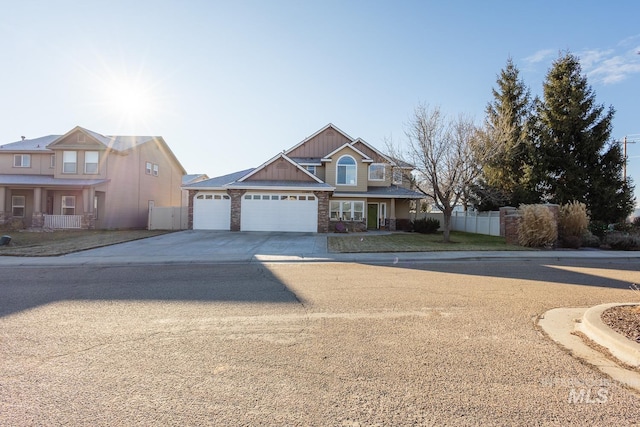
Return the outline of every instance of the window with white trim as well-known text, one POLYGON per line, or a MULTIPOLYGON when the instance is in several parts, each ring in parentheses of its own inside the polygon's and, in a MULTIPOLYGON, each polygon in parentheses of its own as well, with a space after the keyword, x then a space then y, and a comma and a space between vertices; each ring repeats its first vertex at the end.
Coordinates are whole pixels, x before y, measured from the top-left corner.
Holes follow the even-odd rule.
POLYGON ((56 165, 56 158, 55 154, 52 154, 50 157, 50 168, 54 169, 56 165))
POLYGON ((401 168, 394 168, 393 170, 393 174, 392 183, 395 185, 401 185, 403 181, 403 172, 401 168))
POLYGON ((383 164, 371 164, 369 167, 369 180, 374 181, 384 181, 385 179, 385 165, 383 164))
POLYGON ((330 201, 330 220, 357 221, 362 221, 364 218, 364 201, 330 201))
POLYGON ((14 161, 13 166, 16 167, 21 168, 29 168, 30 166, 30 154, 15 154, 14 157, 14 161))
POLYGON ((316 166, 314 165, 308 165, 304 168, 309 172, 314 175, 316 175, 316 166))
POLYGON ((24 217, 25 215, 25 206, 26 200, 25 196, 15 195, 13 196, 12 197, 12 216, 15 217, 24 217))
POLYGON ((61 214, 64 215, 75 215, 76 197, 74 196, 62 196, 61 210, 61 214))
POLYGON ((99 152, 97 151, 85 151, 85 161, 84 174, 98 174, 99 152))
POLYGON ((153 176, 158 176, 159 174, 159 165, 157 164, 153 164, 153 176))
POLYGON ((357 168, 355 159, 349 155, 345 155, 340 158, 337 163, 337 176, 336 183, 339 185, 356 185, 357 168))
POLYGON ((149 175, 151 175, 152 171, 152 163, 150 162, 146 162, 145 165, 145 173, 149 175))
POLYGON ((77 151, 63 151, 63 167, 62 172, 65 173, 73 174, 77 173, 77 151))

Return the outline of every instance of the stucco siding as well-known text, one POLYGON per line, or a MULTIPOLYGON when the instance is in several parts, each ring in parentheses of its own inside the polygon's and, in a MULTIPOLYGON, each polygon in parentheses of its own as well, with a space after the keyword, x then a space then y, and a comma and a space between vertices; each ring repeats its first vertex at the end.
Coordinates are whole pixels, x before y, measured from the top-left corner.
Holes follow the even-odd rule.
POLYGON ((362 163, 362 156, 349 147, 345 147, 334 154, 331 162, 326 163, 326 182, 331 185, 336 187, 336 191, 366 191, 368 182, 368 163, 362 163), (356 185, 344 185, 336 183, 337 175, 336 173, 338 160, 344 155, 348 155, 354 158, 356 162, 356 185))

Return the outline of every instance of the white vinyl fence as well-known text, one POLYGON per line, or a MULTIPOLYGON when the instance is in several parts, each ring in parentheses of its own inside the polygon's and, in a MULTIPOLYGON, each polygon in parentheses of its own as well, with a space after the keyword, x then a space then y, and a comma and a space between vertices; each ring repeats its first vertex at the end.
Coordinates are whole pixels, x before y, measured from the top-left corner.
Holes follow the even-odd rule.
MULTIPOLYGON (((478 234, 482 234, 496 236, 500 236, 500 224, 499 211, 492 211, 488 212, 453 212, 451 220, 451 229, 455 231, 461 231, 478 234)), ((444 215, 440 212, 432 213, 418 213, 416 219, 431 218, 437 219, 441 225, 441 230, 444 223, 444 215)))
POLYGON ((186 230, 188 227, 188 207, 160 207, 152 206, 149 211, 148 230, 186 230))

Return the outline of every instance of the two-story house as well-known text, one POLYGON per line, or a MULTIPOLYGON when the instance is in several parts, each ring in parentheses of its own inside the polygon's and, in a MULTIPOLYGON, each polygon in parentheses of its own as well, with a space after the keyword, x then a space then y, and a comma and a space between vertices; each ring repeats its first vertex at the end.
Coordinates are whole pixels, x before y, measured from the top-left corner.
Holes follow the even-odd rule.
POLYGON ((255 169, 249 169, 184 186, 189 192, 189 228, 241 231, 289 231, 326 233, 344 227, 351 232, 382 228, 392 230, 404 228, 409 222, 411 201, 423 198, 422 194, 412 190, 408 178, 413 166, 389 157, 359 138, 354 139, 330 123, 288 150, 274 157, 255 169))
POLYGON ((26 228, 99 229, 132 228, 146 228, 150 206, 180 206, 182 195, 181 185, 185 171, 162 137, 148 136, 105 136, 81 127, 76 127, 63 135, 51 135, 33 139, 25 139, 0 146, 0 224, 18 221, 26 228))

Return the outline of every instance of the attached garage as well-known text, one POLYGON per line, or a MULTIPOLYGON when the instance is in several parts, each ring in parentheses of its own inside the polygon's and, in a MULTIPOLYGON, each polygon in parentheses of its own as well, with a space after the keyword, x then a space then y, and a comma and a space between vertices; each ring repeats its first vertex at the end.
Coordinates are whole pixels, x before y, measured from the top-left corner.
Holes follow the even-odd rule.
POLYGON ((301 193, 247 193, 242 197, 241 218, 241 231, 276 231, 299 232, 318 232, 318 199, 311 193, 307 194, 301 193))
POLYGON ((230 230, 230 220, 231 202, 230 198, 226 193, 218 192, 199 192, 194 196, 193 215, 193 229, 208 230, 230 230))

